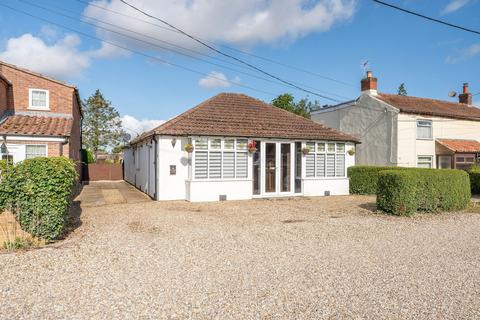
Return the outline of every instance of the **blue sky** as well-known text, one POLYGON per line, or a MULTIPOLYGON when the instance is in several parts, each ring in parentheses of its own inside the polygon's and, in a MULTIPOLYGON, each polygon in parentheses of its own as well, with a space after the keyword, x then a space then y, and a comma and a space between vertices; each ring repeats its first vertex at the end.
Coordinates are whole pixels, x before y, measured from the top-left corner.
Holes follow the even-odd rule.
MULTIPOLYGON (((480 92, 480 36, 429 22, 376 4, 369 0, 332 0, 316 1, 294 0, 233 0, 228 2, 221 0, 202 1, 198 0, 128 0, 133 4, 169 21, 197 36, 217 45, 225 45, 344 82, 346 85, 275 64, 233 51, 225 47, 220 48, 287 80, 307 86, 313 91, 341 100, 358 96, 362 73, 361 62, 368 59, 370 68, 379 79, 379 90, 383 92, 395 92, 400 83, 405 82, 409 95, 449 100, 448 91, 459 91, 463 82, 469 82, 472 93, 480 92)), ((265 78, 265 76, 250 70, 213 59, 227 59, 211 52, 179 34, 139 21, 149 19, 134 12, 118 1, 56 0, 3 0, 4 4, 40 17, 47 21, 42 21, 0 6, 0 59, 50 75, 78 86, 83 99, 99 88, 119 111, 130 129, 141 131, 159 123, 153 120, 169 119, 219 92, 242 92, 269 102, 277 94, 289 92, 298 98, 306 97, 307 93, 173 53, 104 30, 98 27, 113 29, 119 25, 134 32, 130 35, 151 42, 159 39, 196 52, 193 56, 265 78), (193 73, 144 56, 140 56, 87 37, 82 33, 145 53, 150 56, 183 66, 203 74, 193 73), (72 19, 28 5, 28 1, 73 17, 72 19), (83 15, 90 18, 90 25, 78 22, 83 15), (122 13, 124 16, 98 8, 99 6, 122 13), (77 31, 67 30, 50 22, 58 23, 77 31), (257 90, 236 86, 237 83, 257 90)), ((473 29, 480 30, 480 0, 387 0, 391 3, 473 29)), ((322 104, 333 102, 310 95, 311 100, 319 99, 322 104)), ((480 100, 479 94, 473 100, 478 104, 480 100)), ((124 34, 129 31, 116 29, 124 34)))

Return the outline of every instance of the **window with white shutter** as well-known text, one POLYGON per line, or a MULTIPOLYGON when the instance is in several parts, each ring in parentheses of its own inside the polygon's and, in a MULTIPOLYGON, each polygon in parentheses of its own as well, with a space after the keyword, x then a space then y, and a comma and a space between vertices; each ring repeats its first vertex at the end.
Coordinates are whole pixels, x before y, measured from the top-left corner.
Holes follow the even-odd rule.
POLYGON ((337 154, 336 157, 336 174, 334 174, 338 177, 344 177, 345 175, 345 155, 343 154, 337 154))
POLYGON ((248 152, 247 147, 248 143, 248 139, 220 138, 196 138, 194 141, 194 179, 243 179, 248 178, 248 152))
POLYGON ((315 177, 315 155, 314 153, 310 153, 306 155, 306 177, 315 177))
POLYGON ((316 157, 316 176, 319 177, 325 177, 325 154, 317 154, 316 157))
POLYGON ((307 178, 315 177, 319 178, 330 177, 345 177, 346 170, 345 165, 345 155, 346 147, 345 143, 328 143, 320 142, 316 143, 307 141, 306 146, 310 151, 305 157, 306 175, 307 178))
POLYGON ((327 154, 326 169, 326 176, 329 177, 334 177, 335 175, 335 154, 327 154))

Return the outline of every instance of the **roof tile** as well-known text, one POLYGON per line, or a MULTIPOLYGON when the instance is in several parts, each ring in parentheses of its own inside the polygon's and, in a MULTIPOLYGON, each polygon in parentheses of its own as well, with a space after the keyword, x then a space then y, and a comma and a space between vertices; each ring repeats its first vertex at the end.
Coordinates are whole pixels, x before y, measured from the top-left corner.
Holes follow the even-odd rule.
POLYGON ((36 116, 17 115, 13 115, 7 117, 4 121, 0 123, 0 134, 22 135, 61 136, 70 136, 72 125, 72 119, 70 118, 36 116))
POLYGON ((449 149, 455 152, 463 153, 470 152, 476 152, 474 153, 480 152, 480 142, 479 142, 475 140, 457 139, 437 139, 437 142, 449 149))
POLYGON ((356 137, 331 128, 273 106, 264 102, 242 94, 228 93, 221 93, 209 99, 160 126, 148 133, 141 136, 140 139, 154 133, 162 135, 200 135, 223 136, 233 136, 267 138, 306 139, 346 141, 359 142, 356 137))

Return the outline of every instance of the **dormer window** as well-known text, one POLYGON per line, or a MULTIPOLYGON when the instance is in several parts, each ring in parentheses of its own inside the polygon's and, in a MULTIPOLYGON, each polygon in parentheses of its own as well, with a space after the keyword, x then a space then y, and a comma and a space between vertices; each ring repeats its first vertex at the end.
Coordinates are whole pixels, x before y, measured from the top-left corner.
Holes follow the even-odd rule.
POLYGON ((38 89, 29 89, 29 109, 36 110, 49 110, 49 92, 48 90, 38 89))

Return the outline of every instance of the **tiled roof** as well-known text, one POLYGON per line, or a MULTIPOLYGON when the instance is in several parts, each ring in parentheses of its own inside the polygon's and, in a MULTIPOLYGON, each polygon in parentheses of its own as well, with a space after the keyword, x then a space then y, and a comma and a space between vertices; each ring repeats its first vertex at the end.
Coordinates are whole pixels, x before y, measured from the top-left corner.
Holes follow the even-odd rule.
POLYGON ((221 93, 209 99, 171 120, 166 122, 150 132, 141 136, 137 141, 154 133, 162 135, 195 135, 228 136, 270 138, 303 139, 349 141, 355 142, 359 141, 356 137, 330 128, 299 116, 243 94, 227 93, 221 93))
POLYGON ((465 104, 445 101, 425 98, 379 93, 376 97, 377 98, 399 109, 401 112, 414 114, 434 116, 453 118, 460 119, 475 120, 480 121, 480 109, 473 106, 469 106, 465 104))
POLYGON ((70 118, 37 116, 17 115, 12 115, 3 120, 0 124, 0 134, 23 135, 46 136, 70 136, 72 124, 72 119, 70 118))
POLYGON ((437 142, 449 149, 455 152, 465 153, 470 152, 480 152, 480 142, 479 142, 475 140, 453 139, 437 139, 437 142))

